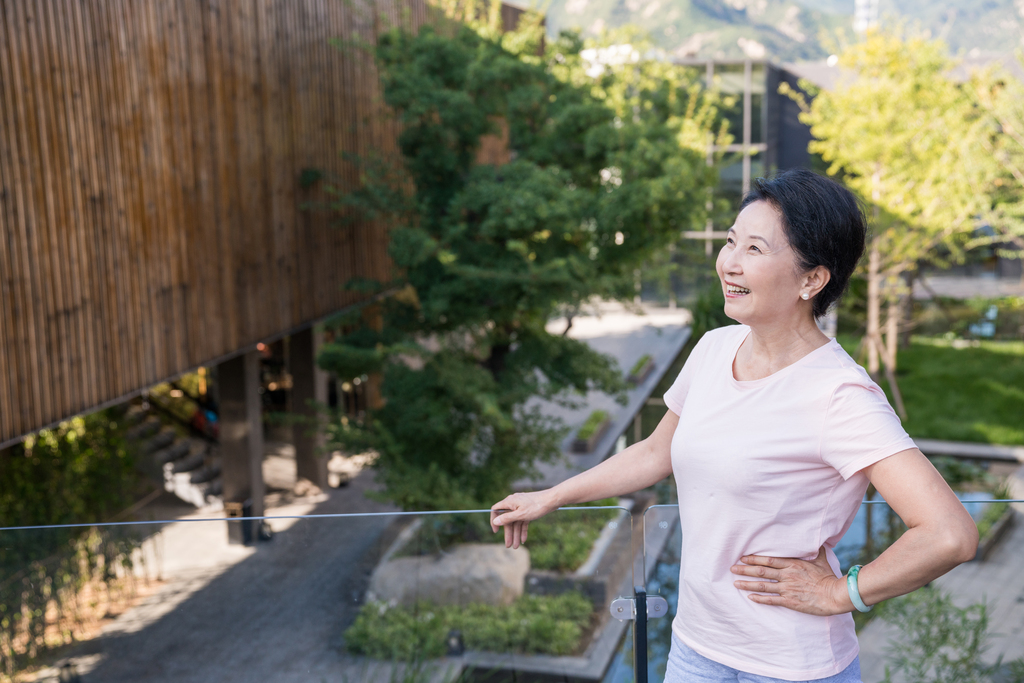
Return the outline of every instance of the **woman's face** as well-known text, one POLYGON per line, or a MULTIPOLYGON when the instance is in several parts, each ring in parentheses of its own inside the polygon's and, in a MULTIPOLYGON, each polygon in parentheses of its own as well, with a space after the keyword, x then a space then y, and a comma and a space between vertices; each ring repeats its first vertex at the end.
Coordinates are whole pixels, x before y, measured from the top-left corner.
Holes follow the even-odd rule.
POLYGON ((759 324, 781 322, 800 314, 802 309, 809 308, 809 302, 801 299, 806 279, 800 271, 776 210, 764 201, 756 201, 744 208, 728 232, 728 239, 718 255, 716 266, 726 299, 724 312, 731 318, 743 324, 754 326, 759 324))

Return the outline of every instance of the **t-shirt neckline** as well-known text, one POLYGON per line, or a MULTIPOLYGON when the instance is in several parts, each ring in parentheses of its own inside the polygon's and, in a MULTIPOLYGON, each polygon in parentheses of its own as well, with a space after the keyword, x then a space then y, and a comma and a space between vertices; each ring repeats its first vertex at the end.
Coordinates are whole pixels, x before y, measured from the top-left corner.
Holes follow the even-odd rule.
POLYGON ((740 338, 731 351, 726 369, 729 379, 734 387, 743 389, 759 387, 772 382, 790 372, 809 358, 826 348, 831 348, 838 343, 835 338, 830 339, 827 343, 811 351, 787 366, 765 377, 753 380, 739 380, 735 378, 733 367, 739 349, 752 332, 749 326, 743 335, 736 335, 740 338))

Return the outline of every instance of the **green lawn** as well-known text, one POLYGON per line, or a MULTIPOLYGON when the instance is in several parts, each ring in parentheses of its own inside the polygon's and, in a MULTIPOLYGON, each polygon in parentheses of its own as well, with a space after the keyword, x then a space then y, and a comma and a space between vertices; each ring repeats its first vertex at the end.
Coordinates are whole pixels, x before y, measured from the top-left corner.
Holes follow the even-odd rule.
MULTIPOLYGON (((908 412, 904 427, 914 437, 1014 445, 1024 444, 1024 342, 993 341, 957 348, 950 340, 915 336, 910 348, 899 352, 897 378, 908 412)), ((841 336, 839 340, 847 351, 856 358, 858 338, 841 336)), ((883 379, 882 386, 889 393, 888 385, 883 379)))

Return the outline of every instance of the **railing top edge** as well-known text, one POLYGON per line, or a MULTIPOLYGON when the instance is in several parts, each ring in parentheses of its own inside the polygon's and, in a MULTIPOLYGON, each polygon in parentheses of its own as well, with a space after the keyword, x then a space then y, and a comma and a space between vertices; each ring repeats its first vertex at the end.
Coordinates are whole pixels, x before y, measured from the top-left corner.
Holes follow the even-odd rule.
MULTIPOLYGON (((1024 499, 971 499, 959 501, 964 504, 1017 503, 1024 503, 1024 499)), ((679 503, 670 503, 668 504, 657 504, 649 506, 645 511, 645 514, 651 510, 657 508, 677 508, 679 503)), ((887 501, 883 500, 873 500, 869 501, 861 501, 861 505, 888 505, 887 501)))
MULTIPOLYGON (((324 519, 382 518, 389 517, 428 516, 461 514, 479 514, 490 513, 491 509, 470 509, 464 510, 416 511, 373 512, 357 513, 331 513, 304 515, 273 515, 242 517, 215 517, 107 522, 83 523, 51 525, 0 527, 0 532, 104 527, 164 525, 168 524, 229 521, 235 522, 259 520, 324 519)), ((553 512, 576 511, 618 510, 629 512, 629 508, 621 506, 568 506, 559 508, 553 512)))

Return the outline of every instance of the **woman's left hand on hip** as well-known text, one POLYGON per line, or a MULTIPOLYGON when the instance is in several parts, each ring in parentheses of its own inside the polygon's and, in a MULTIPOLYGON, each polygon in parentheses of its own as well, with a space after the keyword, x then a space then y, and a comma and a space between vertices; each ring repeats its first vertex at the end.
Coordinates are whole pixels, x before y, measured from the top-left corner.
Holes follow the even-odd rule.
POLYGON ((740 557, 740 563, 731 567, 732 572, 755 580, 736 580, 733 585, 742 590, 751 591, 748 598, 760 604, 781 606, 800 612, 821 616, 828 616, 850 611, 852 606, 843 605, 843 598, 848 598, 844 579, 836 576, 826 557, 825 548, 821 547, 815 560, 808 561, 792 558, 785 558, 751 555, 740 557))

